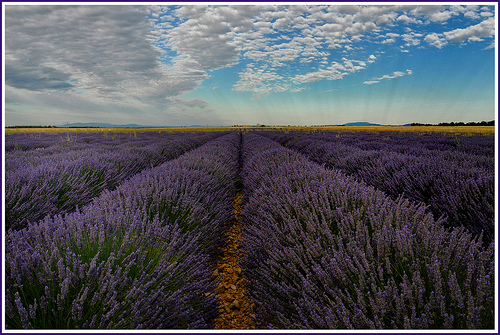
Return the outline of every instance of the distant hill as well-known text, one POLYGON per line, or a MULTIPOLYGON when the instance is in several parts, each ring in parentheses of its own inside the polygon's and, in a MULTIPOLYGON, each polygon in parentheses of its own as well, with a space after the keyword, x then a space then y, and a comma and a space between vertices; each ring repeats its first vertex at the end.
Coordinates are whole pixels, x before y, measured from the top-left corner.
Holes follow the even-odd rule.
POLYGON ((136 128, 147 127, 141 125, 135 124, 117 125, 106 123, 100 123, 91 122, 87 123, 73 123, 57 126, 59 128, 71 128, 88 127, 107 128, 136 128))
POLYGON ((368 122, 352 122, 350 123, 345 123, 344 126, 382 126, 381 124, 377 124, 368 122))

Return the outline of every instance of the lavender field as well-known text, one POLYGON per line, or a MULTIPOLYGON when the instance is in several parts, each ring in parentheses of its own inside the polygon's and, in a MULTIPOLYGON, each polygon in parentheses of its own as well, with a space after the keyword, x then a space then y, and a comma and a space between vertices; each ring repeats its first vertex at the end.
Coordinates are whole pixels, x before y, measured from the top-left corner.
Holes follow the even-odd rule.
POLYGON ((232 202, 241 191, 241 212, 236 216, 242 227, 240 247, 243 255, 237 262, 255 305, 251 315, 258 329, 495 329, 495 135, 464 135, 429 133, 242 130, 227 131, 197 132, 77 133, 28 133, 5 135, 5 320, 5 329, 214 329, 214 320, 220 315, 224 301, 214 293, 221 280, 213 270, 226 244, 225 233, 236 220, 232 202))

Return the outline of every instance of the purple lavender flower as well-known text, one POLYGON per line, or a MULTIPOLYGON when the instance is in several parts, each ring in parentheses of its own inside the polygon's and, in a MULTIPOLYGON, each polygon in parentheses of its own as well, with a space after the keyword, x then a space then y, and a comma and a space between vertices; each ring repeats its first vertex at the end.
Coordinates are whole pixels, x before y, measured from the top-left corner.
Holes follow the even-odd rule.
POLYGON ((217 281, 210 268, 210 264, 225 243, 223 233, 232 219, 232 200, 236 191, 240 138, 238 133, 233 132, 219 137, 192 151, 153 169, 142 172, 122 184, 115 191, 107 191, 87 205, 72 213, 50 216, 19 231, 9 230, 6 239, 6 283, 10 310, 6 320, 9 329, 21 328, 66 329, 84 328, 97 329, 127 328, 132 329, 187 329, 210 328, 218 312, 219 302, 215 296, 205 294, 215 289, 217 281), (36 307, 36 301, 40 301, 40 308, 36 307))
MULTIPOLYGON (((122 135, 116 140, 107 140, 113 143, 103 143, 96 139, 109 139, 101 134, 80 134, 84 143, 78 146, 62 147, 57 144, 44 148, 23 152, 15 151, 6 153, 6 227, 18 230, 27 226, 29 222, 35 222, 49 215, 63 214, 85 205, 106 190, 112 190, 134 175, 142 171, 162 164, 167 161, 178 157, 185 152, 191 150, 212 139, 223 134, 182 133, 174 135, 161 136, 156 133, 147 133, 147 137, 131 138, 122 135)), ((39 141, 37 137, 30 141, 39 141)))
POLYGON ((494 286, 491 281, 483 278, 494 278, 494 244, 485 247, 462 228, 451 230, 444 228, 442 219, 437 220, 422 206, 401 198, 391 199, 383 193, 336 170, 328 170, 260 135, 248 132, 243 139, 243 183, 246 196, 241 219, 244 226, 242 248, 247 257, 241 263, 244 275, 248 280, 251 292, 258 307, 256 311, 257 319, 261 324, 280 329, 443 329, 488 329, 494 326, 494 286))

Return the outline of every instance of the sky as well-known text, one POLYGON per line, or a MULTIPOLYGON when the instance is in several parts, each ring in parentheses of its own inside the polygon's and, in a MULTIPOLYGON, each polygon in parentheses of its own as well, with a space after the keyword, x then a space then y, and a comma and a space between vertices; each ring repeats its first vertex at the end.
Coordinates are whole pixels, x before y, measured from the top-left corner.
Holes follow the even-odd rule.
POLYGON ((496 2, 469 5, 438 3, 386 3, 379 5, 356 3, 297 3, 283 4, 256 2, 243 5, 236 3, 213 5, 162 2, 162 4, 66 5, 26 5, 3 3, 4 125, 60 125, 77 122, 91 122, 156 126, 223 125, 326 125, 360 121, 384 124, 490 121, 496 119, 495 36, 496 2))

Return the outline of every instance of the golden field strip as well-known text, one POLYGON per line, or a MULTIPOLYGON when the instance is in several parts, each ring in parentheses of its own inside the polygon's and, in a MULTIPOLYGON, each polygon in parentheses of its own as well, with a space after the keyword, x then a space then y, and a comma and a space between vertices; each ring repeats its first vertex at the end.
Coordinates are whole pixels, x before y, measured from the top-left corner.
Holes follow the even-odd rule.
POLYGON ((5 134, 36 133, 102 133, 105 135, 110 132, 134 133, 135 132, 167 132, 184 131, 188 132, 197 131, 226 131, 236 128, 234 127, 161 127, 155 128, 151 127, 131 128, 100 128, 96 127, 70 128, 55 128, 42 127, 38 128, 5 128, 5 134))
POLYGON ((5 134, 36 133, 40 132, 49 133, 74 133, 87 132, 102 133, 106 136, 110 132, 136 133, 137 132, 171 132, 182 131, 186 132, 199 131, 216 131, 245 130, 257 129, 262 130, 269 130, 292 131, 298 130, 305 131, 345 131, 350 132, 357 131, 380 132, 386 132, 390 131, 395 132, 437 133, 464 134, 466 135, 479 134, 495 134, 495 126, 405 126, 327 126, 268 126, 263 127, 255 126, 234 126, 232 127, 169 127, 147 128, 5 128, 5 134))

